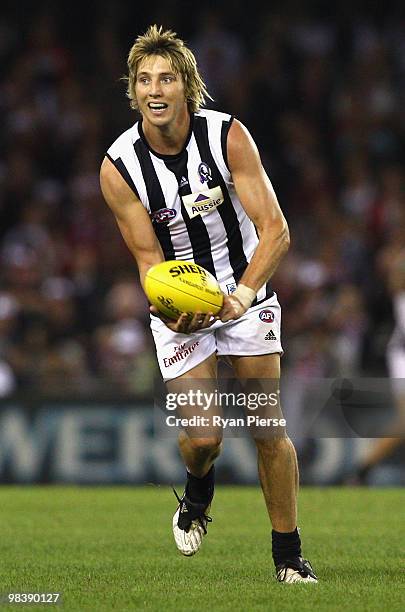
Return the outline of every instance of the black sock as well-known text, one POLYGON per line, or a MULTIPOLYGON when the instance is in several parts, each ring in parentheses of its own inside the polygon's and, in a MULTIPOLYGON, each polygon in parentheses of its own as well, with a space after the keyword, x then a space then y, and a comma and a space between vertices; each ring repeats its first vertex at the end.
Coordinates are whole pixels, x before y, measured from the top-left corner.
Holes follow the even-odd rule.
POLYGON ((366 480, 369 473, 373 467, 372 465, 364 465, 358 469, 356 474, 360 481, 363 482, 366 480))
POLYGON ((297 527, 293 532, 283 533, 272 530, 272 552, 275 565, 277 566, 284 562, 301 556, 301 541, 297 527))
POLYGON ((207 503, 207 505, 211 502, 214 493, 215 475, 215 469, 213 464, 207 474, 201 478, 196 477, 187 471, 187 482, 185 492, 187 497, 192 501, 198 503, 207 503))

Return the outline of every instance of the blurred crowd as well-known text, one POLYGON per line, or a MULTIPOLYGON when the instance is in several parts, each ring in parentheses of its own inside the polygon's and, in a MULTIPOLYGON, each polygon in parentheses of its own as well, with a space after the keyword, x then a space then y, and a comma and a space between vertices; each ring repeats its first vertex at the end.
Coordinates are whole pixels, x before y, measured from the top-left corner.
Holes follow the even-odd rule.
POLYGON ((293 245, 273 280, 283 307, 284 368, 298 376, 385 375, 385 348, 393 326, 391 302, 386 280, 391 255, 405 248, 405 98, 405 21, 393 12, 373 18, 360 10, 338 16, 300 11, 298 3, 287 3, 277 10, 263 7, 247 15, 244 3, 206 3, 190 25, 185 2, 167 1, 163 9, 101 2, 95 7, 58 7, 58 3, 36 2, 23 14, 15 7, 4 10, 0 18, 0 107, 2 118, 0 138, 0 397, 14 391, 83 394, 113 391, 146 395, 151 392, 156 371, 153 342, 148 328, 148 308, 138 281, 136 267, 100 194, 98 172, 105 151, 117 136, 137 119, 125 97, 126 55, 136 35, 154 21, 175 30, 193 47, 216 108, 232 113, 247 125, 259 146, 262 157, 290 226, 293 245))

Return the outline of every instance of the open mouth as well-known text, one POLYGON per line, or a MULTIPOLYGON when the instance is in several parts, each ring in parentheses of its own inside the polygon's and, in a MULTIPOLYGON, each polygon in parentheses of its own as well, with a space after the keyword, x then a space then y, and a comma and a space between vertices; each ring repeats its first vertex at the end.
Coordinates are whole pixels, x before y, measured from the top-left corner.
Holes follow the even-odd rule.
POLYGON ((167 108, 168 105, 165 103, 150 102, 149 101, 148 106, 154 113, 159 113, 163 111, 167 108))

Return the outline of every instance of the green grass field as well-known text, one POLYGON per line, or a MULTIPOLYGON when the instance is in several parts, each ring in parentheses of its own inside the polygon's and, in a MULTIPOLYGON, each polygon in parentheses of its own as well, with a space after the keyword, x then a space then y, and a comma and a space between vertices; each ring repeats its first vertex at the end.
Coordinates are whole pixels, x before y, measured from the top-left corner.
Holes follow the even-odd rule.
MULTIPOLYGON (((392 612, 405 609, 405 516, 404 491, 400 489, 302 489, 300 499, 300 523, 305 555, 309 557, 321 579, 318 585, 282 585, 274 581, 268 523, 260 490, 256 488, 218 487, 212 513, 214 520, 200 552, 194 558, 184 558, 176 551, 171 534, 171 517, 175 507, 175 499, 169 487, 115 488, 39 487, 5 487, 0 488, 1 528, 0 593, 17 592, 61 592, 63 600, 60 606, 38 605, 28 607, 37 610, 56 609, 73 611, 142 610, 210 611, 303 610, 386 610, 392 612)), ((1 608, 29 609, 22 605, 5 606, 1 608)))

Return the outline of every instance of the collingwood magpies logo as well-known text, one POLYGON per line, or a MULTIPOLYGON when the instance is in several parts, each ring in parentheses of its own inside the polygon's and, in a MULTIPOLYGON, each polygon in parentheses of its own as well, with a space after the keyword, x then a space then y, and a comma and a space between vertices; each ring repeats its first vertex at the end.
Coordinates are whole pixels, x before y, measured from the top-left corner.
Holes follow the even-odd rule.
POLYGON ((201 162, 199 165, 198 169, 198 173, 200 177, 200 181, 202 184, 204 183, 212 180, 212 176, 210 167, 205 162, 201 162))

